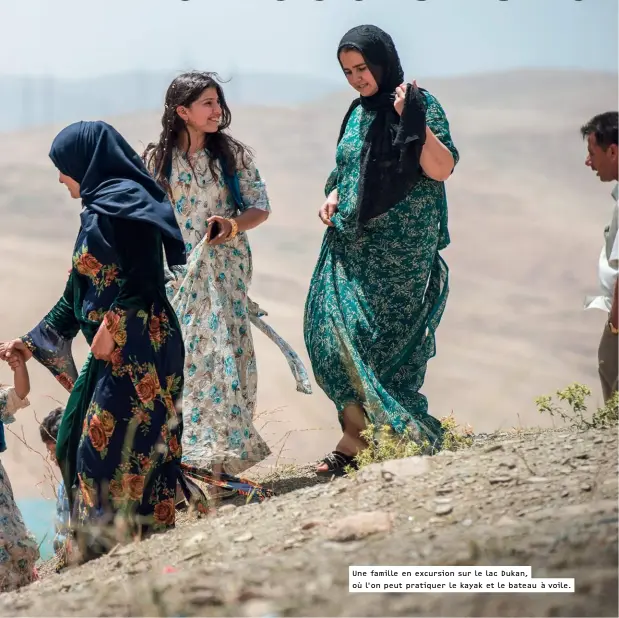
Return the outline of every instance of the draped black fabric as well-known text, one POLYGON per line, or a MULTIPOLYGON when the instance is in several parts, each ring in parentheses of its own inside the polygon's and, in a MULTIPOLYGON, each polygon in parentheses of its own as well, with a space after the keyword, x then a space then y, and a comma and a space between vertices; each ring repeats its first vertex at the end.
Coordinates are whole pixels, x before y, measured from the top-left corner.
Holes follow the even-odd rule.
POLYGON ((49 155, 58 170, 80 184, 80 194, 85 208, 100 214, 118 218, 149 223, 160 229, 168 266, 186 264, 185 244, 171 205, 165 192, 150 175, 140 157, 113 127, 103 121, 89 122, 82 121, 70 125, 61 131, 54 140, 49 155))
POLYGON ((338 61, 342 50, 351 49, 358 51, 363 57, 378 86, 378 91, 373 95, 366 97, 361 96, 353 101, 342 123, 338 142, 341 140, 352 112, 360 105, 366 110, 377 112, 366 135, 361 154, 360 184, 358 194, 358 219, 361 224, 387 211, 401 201, 418 181, 421 176, 420 158, 426 135, 426 101, 422 90, 407 83, 404 108, 401 117, 394 108, 395 89, 403 83, 404 75, 396 48, 390 36, 378 27, 370 25, 362 25, 352 29, 343 36, 338 47, 338 61))

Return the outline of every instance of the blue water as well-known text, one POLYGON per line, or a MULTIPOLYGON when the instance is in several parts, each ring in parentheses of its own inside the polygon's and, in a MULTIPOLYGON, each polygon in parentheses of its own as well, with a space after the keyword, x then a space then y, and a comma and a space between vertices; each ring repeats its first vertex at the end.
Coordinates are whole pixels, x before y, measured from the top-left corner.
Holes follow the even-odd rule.
POLYGON ((41 498, 28 499, 16 500, 17 504, 20 509, 26 525, 29 530, 36 538, 40 546, 41 559, 44 560, 51 558, 54 554, 53 546, 54 530, 54 525, 56 513, 56 504, 55 500, 48 500, 41 498))

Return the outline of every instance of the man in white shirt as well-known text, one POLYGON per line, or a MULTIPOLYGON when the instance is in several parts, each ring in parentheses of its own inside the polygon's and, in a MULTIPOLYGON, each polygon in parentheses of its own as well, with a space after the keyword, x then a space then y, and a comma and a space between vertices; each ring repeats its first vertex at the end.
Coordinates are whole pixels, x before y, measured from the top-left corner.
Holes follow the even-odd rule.
POLYGON ((619 361, 618 336, 619 316, 618 281, 619 259, 619 238, 618 233, 619 211, 618 201, 619 193, 618 121, 619 113, 615 111, 597 115, 581 128, 581 134, 587 142, 588 150, 586 165, 596 172, 602 182, 616 182, 612 194, 614 202, 610 224, 604 229, 605 241, 599 258, 598 273, 600 295, 586 298, 585 309, 600 309, 608 313, 598 350, 598 368, 605 403, 609 400, 618 385, 619 361))

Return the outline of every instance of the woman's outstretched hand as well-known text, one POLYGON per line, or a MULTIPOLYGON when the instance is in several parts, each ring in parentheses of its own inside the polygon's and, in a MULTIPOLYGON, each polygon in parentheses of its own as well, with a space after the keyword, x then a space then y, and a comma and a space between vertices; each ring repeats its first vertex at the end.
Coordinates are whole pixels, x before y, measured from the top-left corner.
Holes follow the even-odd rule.
POLYGON ((334 215, 338 208, 338 194, 337 189, 334 189, 329 195, 323 205, 319 211, 319 217, 324 224, 330 227, 334 225, 331 220, 332 216, 334 215))
POLYGON ((92 342, 91 349, 92 354, 97 360, 110 361, 116 345, 113 337, 104 320, 101 324, 92 342))
POLYGON ((12 369, 22 358, 24 363, 32 358, 32 353, 20 338, 15 340, 0 343, 0 360, 8 362, 12 369))

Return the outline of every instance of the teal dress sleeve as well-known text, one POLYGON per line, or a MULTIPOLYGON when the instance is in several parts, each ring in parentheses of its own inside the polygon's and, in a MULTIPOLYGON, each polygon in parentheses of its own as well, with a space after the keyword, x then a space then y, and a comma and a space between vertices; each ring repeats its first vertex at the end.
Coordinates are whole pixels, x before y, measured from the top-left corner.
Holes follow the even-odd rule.
MULTIPOLYGON (((460 159, 459 152, 454 143, 451 135, 449 122, 443 108, 437 99, 433 95, 426 91, 425 94, 427 102, 426 121, 427 125, 436 137, 448 148, 452 155, 454 160, 454 169, 460 159)), ((448 227, 448 213, 445 188, 443 183, 442 190, 443 194, 441 208, 439 250, 445 249, 451 243, 448 227)))
POLYGON ((427 109, 426 114, 426 124, 437 138, 449 149, 454 159, 454 168, 459 160, 459 152, 454 143, 450 131, 450 126, 445 111, 437 99, 431 93, 426 92, 427 109))
POLYGON ((327 179, 324 190, 326 198, 333 190, 337 188, 338 184, 338 171, 336 167, 330 174, 327 179))

